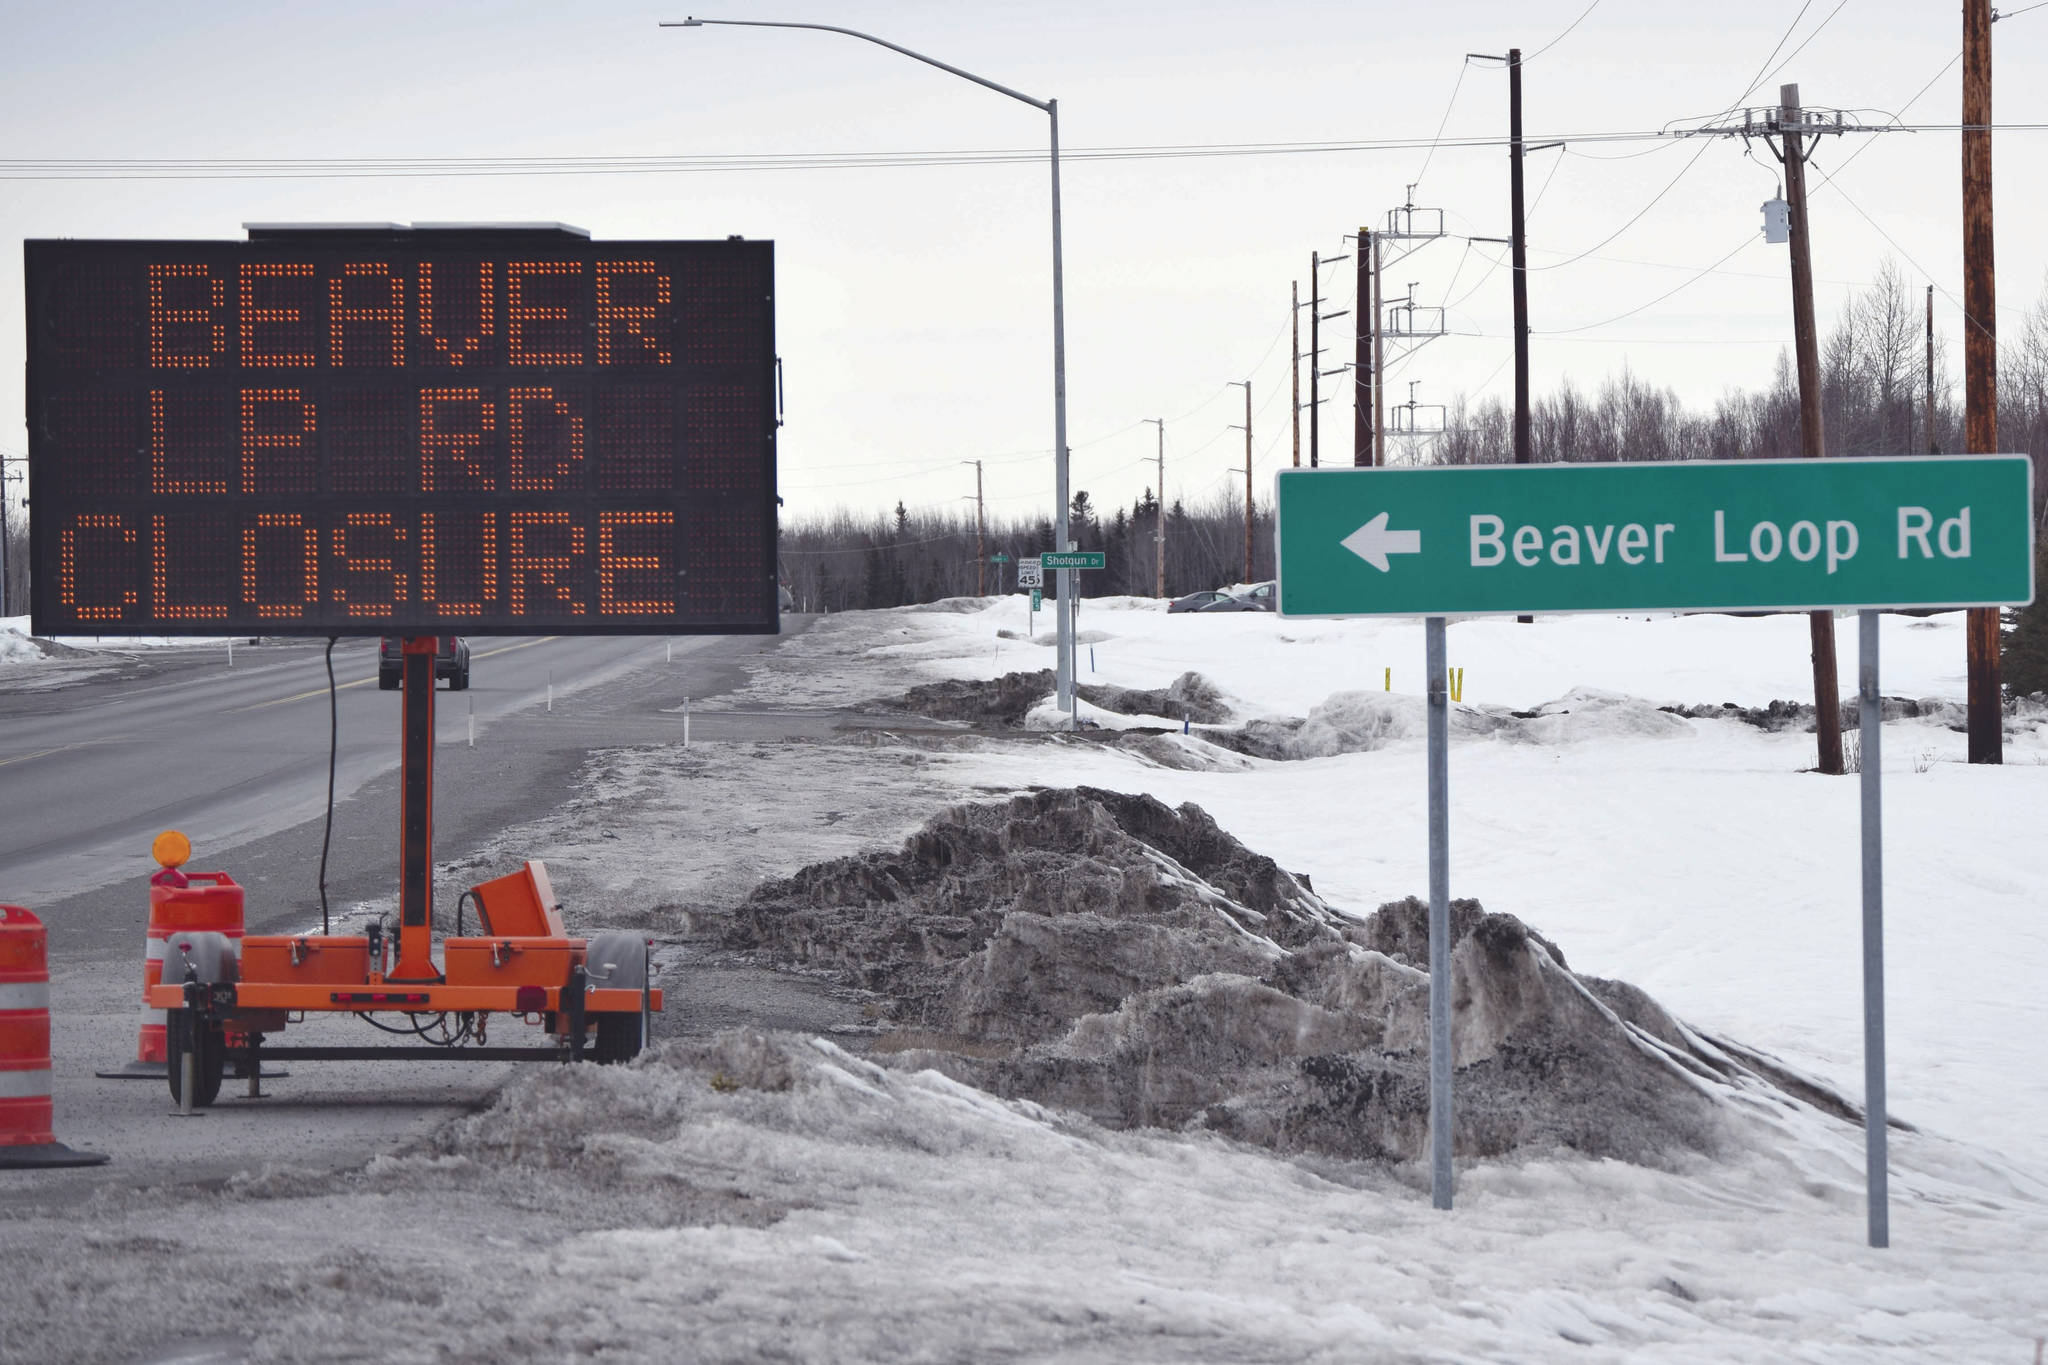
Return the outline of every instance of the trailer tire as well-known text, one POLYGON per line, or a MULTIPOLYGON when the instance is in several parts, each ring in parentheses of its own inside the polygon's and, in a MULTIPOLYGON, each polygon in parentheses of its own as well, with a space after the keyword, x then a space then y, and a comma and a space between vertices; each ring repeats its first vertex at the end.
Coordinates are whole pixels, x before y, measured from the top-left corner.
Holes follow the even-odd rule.
POLYGON ((600 1064, 621 1064, 632 1061, 642 1049, 641 1018, 638 1012, 630 1013, 603 1013, 596 1016, 596 1035, 592 1058, 600 1064))
POLYGON ((182 1104, 182 1062, 187 1051, 194 1051, 195 1088, 191 1103, 195 1109, 211 1106, 217 1099, 224 1077, 226 1056, 225 1043, 219 1028, 199 1026, 196 1048, 192 1036, 195 1030, 195 1015, 189 1008, 166 1011, 166 1053, 168 1084, 173 1103, 182 1104))

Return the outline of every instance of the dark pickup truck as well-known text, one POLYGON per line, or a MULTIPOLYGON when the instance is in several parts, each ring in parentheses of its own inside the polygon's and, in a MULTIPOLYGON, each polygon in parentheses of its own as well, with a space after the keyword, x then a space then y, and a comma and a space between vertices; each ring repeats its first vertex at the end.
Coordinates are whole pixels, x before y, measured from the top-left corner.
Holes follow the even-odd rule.
MULTIPOLYGON (((448 680, 450 690, 464 690, 469 687, 471 658, 469 645, 463 637, 443 635, 439 638, 435 662, 435 678, 448 680)), ((383 636, 380 644, 378 681, 381 689, 396 690, 400 687, 403 669, 401 636, 383 636)))

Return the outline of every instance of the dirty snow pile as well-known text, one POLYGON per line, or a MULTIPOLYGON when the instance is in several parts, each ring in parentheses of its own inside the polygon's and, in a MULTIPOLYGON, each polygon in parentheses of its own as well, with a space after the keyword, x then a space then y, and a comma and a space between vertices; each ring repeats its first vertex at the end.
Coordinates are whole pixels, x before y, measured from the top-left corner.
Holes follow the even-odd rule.
MULTIPOLYGON (((1084 787, 947 810, 898 849, 835 860, 765 885, 734 913, 727 941, 811 969, 826 969, 881 998, 875 1013, 893 1028, 873 1045, 897 1067, 938 1069, 988 1091, 1077 1111, 1108 1125, 1207 1129, 1278 1150, 1391 1161, 1421 1161, 1427 1154, 1427 905, 1410 897, 1358 918, 1329 907, 1298 879, 1222 832, 1200 809, 1084 787)), ((1741 1049, 1701 1038, 1632 986, 1572 974, 1560 949, 1517 920, 1462 900, 1453 905, 1454 1060, 1462 1083, 1453 1147, 1470 1158, 1559 1149, 1658 1164, 1742 1144, 1737 1121, 1801 1105, 1735 1056, 1741 1049)), ((1837 1116, 1854 1116, 1840 1098, 1802 1086, 1837 1116)))

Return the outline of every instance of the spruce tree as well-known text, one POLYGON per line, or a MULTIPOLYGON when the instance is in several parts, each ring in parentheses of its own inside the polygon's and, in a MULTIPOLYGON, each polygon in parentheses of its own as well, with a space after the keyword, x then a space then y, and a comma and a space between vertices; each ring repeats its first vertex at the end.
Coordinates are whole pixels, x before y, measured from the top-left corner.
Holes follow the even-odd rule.
POLYGON ((2044 585, 2048 585, 2048 539, 2038 543, 2035 578, 2036 594, 2034 602, 2028 607, 2005 613, 2001 633, 2000 660, 2002 679, 2008 698, 2015 698, 2048 691, 2048 597, 2044 597, 2044 585))

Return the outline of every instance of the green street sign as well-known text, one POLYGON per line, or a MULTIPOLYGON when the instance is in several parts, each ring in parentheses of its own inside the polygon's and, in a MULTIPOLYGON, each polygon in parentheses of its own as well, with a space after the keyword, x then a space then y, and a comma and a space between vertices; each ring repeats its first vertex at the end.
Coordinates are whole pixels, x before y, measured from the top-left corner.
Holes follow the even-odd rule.
POLYGON ((989 556, 989 561, 993 563, 1001 564, 1009 562, 1009 555, 999 552, 989 556))
POLYGON ((1040 611, 1043 599, 1041 588, 1033 587, 1030 594, 1030 608, 1033 613, 1040 611))
POLYGON ((1106 551, 1077 551, 1061 552, 1045 551, 1039 556, 1043 570, 1081 570, 1086 569, 1097 570, 1104 569, 1106 562, 1106 551))
POLYGON ((2033 599, 2031 464, 2027 457, 2004 455, 1669 463, 1281 470, 1277 479, 1279 612, 1284 616, 1465 615, 1644 610, 1786 610, 2023 604, 2033 599))

